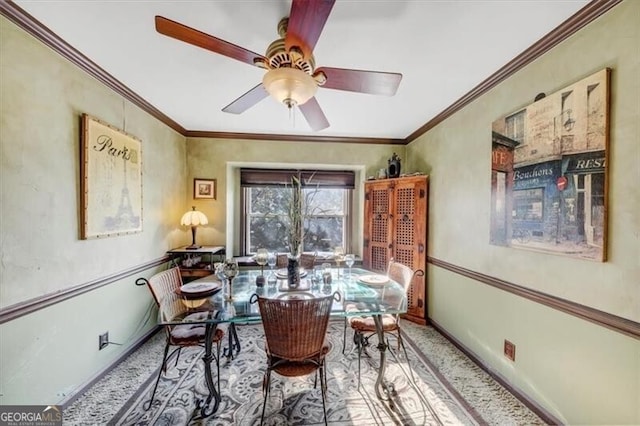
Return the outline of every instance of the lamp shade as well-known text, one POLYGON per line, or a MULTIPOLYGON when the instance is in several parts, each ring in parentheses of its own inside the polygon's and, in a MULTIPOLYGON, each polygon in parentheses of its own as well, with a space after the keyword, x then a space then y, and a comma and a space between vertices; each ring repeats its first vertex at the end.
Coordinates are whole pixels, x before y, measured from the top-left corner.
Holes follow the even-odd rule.
POLYGON ((181 221, 181 225, 190 226, 197 226, 204 225, 208 224, 208 220, 206 216, 202 212, 195 210, 195 206, 192 206, 193 211, 189 211, 182 216, 181 221))
POLYGON ((316 82, 312 76, 296 68, 278 68, 268 71, 263 78, 263 84, 267 92, 273 97, 279 101, 290 107, 294 105, 302 105, 315 95, 318 87, 316 82))

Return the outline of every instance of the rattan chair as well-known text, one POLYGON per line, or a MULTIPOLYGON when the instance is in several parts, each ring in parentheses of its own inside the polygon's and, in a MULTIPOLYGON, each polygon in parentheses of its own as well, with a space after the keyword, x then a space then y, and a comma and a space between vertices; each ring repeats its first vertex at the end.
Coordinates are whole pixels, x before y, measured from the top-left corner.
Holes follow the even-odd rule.
POLYGON ((300 257, 300 267, 303 268, 308 271, 313 271, 315 264, 316 254, 314 253, 303 253, 300 257))
POLYGON ((288 262, 288 255, 286 254, 277 254, 276 261, 276 268, 280 269, 285 268, 287 268, 288 262))
MULTIPOLYGON (((306 375, 319 372, 325 425, 327 423, 326 402, 326 391, 327 387, 325 365, 325 358, 331 347, 325 342, 328 323, 333 301, 340 299, 340 295, 336 292, 332 295, 310 299, 272 299, 261 297, 257 295, 252 296, 252 302, 258 301, 259 308, 266 339, 265 348, 267 355, 267 367, 263 381, 264 400, 261 418, 261 425, 264 420, 268 396, 270 391, 271 373, 275 372, 284 377, 293 377, 306 375)), ((317 384, 317 374, 314 388, 317 384)))
POLYGON ((139 278, 144 282, 142 283, 147 285, 157 305, 160 306, 160 298, 169 293, 173 293, 182 286, 183 283, 179 267, 173 267, 171 268, 153 275, 148 281, 144 278, 139 278))
MULTIPOLYGON (((354 331, 354 336, 353 340, 358 354, 358 387, 360 384, 360 370, 362 353, 369 344, 369 338, 377 333, 376 326, 373 317, 369 316, 356 316, 346 318, 345 323, 343 346, 343 353, 345 352, 346 344, 346 328, 347 322, 354 331)), ((422 270, 413 270, 409 267, 391 259, 388 264, 387 271, 387 276, 402 285, 406 296, 408 292, 414 277, 425 275, 422 270)), ((402 349, 407 360, 408 360, 407 352, 403 342, 400 324, 400 315, 396 314, 386 314, 381 316, 382 327, 386 337, 389 334, 396 338, 398 350, 402 349)), ((408 363, 410 373, 412 378, 415 382, 410 364, 408 363)), ((346 311, 351 310, 348 304, 345 308, 346 311)))
MULTIPOLYGON (((304 253, 300 255, 300 267, 305 269, 308 271, 313 271, 315 263, 316 255, 315 253, 304 253)), ((280 269, 283 268, 287 268, 288 264, 288 254, 278 254, 276 260, 276 267, 280 269)))
MULTIPOLYGON (((205 311, 198 312, 188 308, 183 299, 175 292, 182 284, 180 272, 178 267, 174 267, 156 274, 147 280, 146 278, 140 278, 135 281, 137 285, 147 285, 154 299, 160 310, 160 316, 163 321, 171 321, 177 319, 182 319, 187 322, 194 320, 193 324, 165 325, 166 342, 161 368, 155 383, 151 398, 144 406, 147 411, 152 405, 161 375, 166 371, 168 359, 177 351, 175 365, 177 365, 181 348, 191 346, 205 346, 206 325, 199 321, 207 320, 211 312, 205 311), (175 346, 174 350, 169 355, 169 348, 175 346)), ((217 370, 217 392, 219 395, 220 387, 219 361, 221 341, 224 335, 223 329, 215 328, 211 341, 215 346, 215 351, 212 351, 217 370)))

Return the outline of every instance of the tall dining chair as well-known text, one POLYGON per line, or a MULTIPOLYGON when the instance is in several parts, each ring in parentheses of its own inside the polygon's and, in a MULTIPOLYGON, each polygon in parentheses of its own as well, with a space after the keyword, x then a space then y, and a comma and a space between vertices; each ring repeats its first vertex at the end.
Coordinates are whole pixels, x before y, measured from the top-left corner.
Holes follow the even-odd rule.
MULTIPOLYGON (((315 253, 304 253, 300 255, 300 267, 304 268, 305 270, 312 271, 314 267, 315 263, 316 255, 315 253)), ((276 267, 280 269, 283 268, 287 268, 288 264, 288 254, 278 254, 276 260, 276 267)))
MULTIPOLYGON (((360 370, 362 353, 369 344, 369 338, 377 333, 376 326, 373 317, 369 316, 356 316, 346 318, 345 325, 343 347, 343 353, 345 352, 346 342, 346 328, 347 322, 354 332, 354 343, 356 347, 358 355, 358 385, 360 385, 360 370)), ((390 259, 386 273, 389 278, 399 283, 403 288, 405 295, 407 295, 414 277, 424 275, 424 271, 420 270, 413 270, 409 267, 400 263, 390 259)), ((390 334, 396 338, 399 351, 401 348, 408 362, 408 355, 402 337, 399 314, 384 314, 381 318, 382 327, 385 335, 390 334)), ((407 362, 412 379, 415 381, 410 363, 407 362)), ((349 311, 350 307, 346 305, 345 310, 349 311)))
MULTIPOLYGON (((206 335, 206 325, 200 321, 207 320, 211 312, 190 309, 183 299, 176 292, 182 285, 181 275, 178 266, 158 273, 148 279, 139 277, 136 281, 137 285, 147 285, 160 311, 160 316, 163 321, 170 321, 179 318, 186 322, 194 320, 194 324, 165 325, 166 342, 164 350, 162 365, 155 383, 151 398, 144 406, 147 411, 152 405, 162 372, 166 373, 168 359, 177 351, 175 365, 178 363, 180 351, 183 347, 196 346, 204 347, 206 335), (176 347, 169 355, 169 348, 176 347)), ((220 373, 219 364, 221 340, 224 336, 224 331, 216 327, 211 342, 217 346, 213 356, 217 370, 217 393, 220 394, 220 373)))
POLYGON ((280 253, 281 254, 277 254, 276 261, 276 268, 280 269, 285 268, 287 268, 288 262, 288 256, 289 255, 280 253))
POLYGON ((157 273, 147 280, 144 278, 137 279, 147 285, 157 305, 160 306, 160 299, 169 293, 176 292, 183 284, 182 278, 179 267, 173 267, 164 271, 157 273))
POLYGON ((264 400, 261 418, 261 425, 264 421, 265 412, 271 383, 271 373, 274 372, 285 377, 295 377, 316 373, 315 388, 319 373, 325 425, 327 422, 326 401, 327 385, 325 363, 325 357, 331 348, 325 340, 329 318, 334 300, 340 300, 340 294, 336 292, 331 295, 309 299, 295 299, 267 298, 254 295, 251 299, 252 303, 257 300, 259 308, 266 339, 265 348, 267 356, 267 367, 263 381, 264 400))
POLYGON ((300 267, 301 267, 308 271, 313 271, 315 265, 316 255, 315 253, 304 253, 300 255, 300 267))

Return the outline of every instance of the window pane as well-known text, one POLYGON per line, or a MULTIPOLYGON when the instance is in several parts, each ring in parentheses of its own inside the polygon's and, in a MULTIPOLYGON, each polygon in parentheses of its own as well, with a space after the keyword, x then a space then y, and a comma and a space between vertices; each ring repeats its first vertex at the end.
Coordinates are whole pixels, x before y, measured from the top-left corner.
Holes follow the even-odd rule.
MULTIPOLYGON (((247 205, 246 215, 244 219, 245 227, 245 254, 255 253, 258 248, 265 248, 282 252, 287 252, 287 232, 289 220, 287 214, 287 209, 291 194, 291 189, 286 187, 249 187, 243 192, 247 205)), ((303 251, 332 251, 334 246, 343 246, 347 245, 345 233, 348 218, 347 207, 347 197, 351 192, 345 189, 313 188, 305 188, 304 192, 305 234, 303 251)))
POLYGON ((256 216, 252 216, 249 222, 249 246, 249 253, 255 253, 259 247, 274 251, 283 252, 287 252, 286 241, 286 236, 287 226, 283 217, 277 216, 268 217, 256 216))
POLYGON ((526 109, 506 118, 505 127, 506 127, 505 132, 508 137, 512 139, 522 143, 524 140, 524 121, 526 109))
POLYGON ((288 200, 290 196, 290 191, 283 188, 269 187, 250 188, 250 214, 273 215, 286 214, 286 208, 288 200))
POLYGON ((513 212, 512 216, 515 221, 536 221, 541 222, 543 218, 543 189, 539 188, 537 189, 519 190, 513 191, 513 212))
POLYGON ((344 215, 344 190, 328 189, 305 189, 305 199, 309 206, 306 210, 307 214, 315 216, 326 215, 344 215))
POLYGON ((344 246, 343 236, 344 234, 344 221, 342 217, 314 217, 309 219, 304 223, 307 229, 304 240, 304 251, 317 251, 321 252, 332 251, 334 246, 344 246))

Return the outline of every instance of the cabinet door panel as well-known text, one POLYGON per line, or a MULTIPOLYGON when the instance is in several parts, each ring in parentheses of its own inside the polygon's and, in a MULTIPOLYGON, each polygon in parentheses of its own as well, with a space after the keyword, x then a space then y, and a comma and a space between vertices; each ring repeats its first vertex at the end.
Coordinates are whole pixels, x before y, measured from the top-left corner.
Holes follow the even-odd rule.
MULTIPOLYGON (((364 250, 363 258, 365 268, 380 272, 386 272, 388 262, 391 258, 413 269, 426 271, 427 203, 427 176, 417 176, 368 182, 365 183, 365 205, 364 250)), ((406 318, 426 324, 427 313, 426 308, 427 304, 426 277, 415 277, 408 291, 408 307, 406 318)))
POLYGON ((390 220, 391 192, 388 183, 371 183, 366 186, 365 203, 365 229, 364 236, 365 240, 364 249, 364 265, 370 270, 383 272, 386 271, 387 264, 390 257, 391 226, 390 220))
MULTIPOLYGON (((425 270, 425 254, 424 250, 426 239, 426 176, 416 178, 399 179, 396 183, 394 191, 393 218, 393 259, 415 270, 425 270)), ((415 277, 408 291, 408 310, 407 315, 411 318, 423 320, 426 315, 426 289, 424 277, 415 277)))

